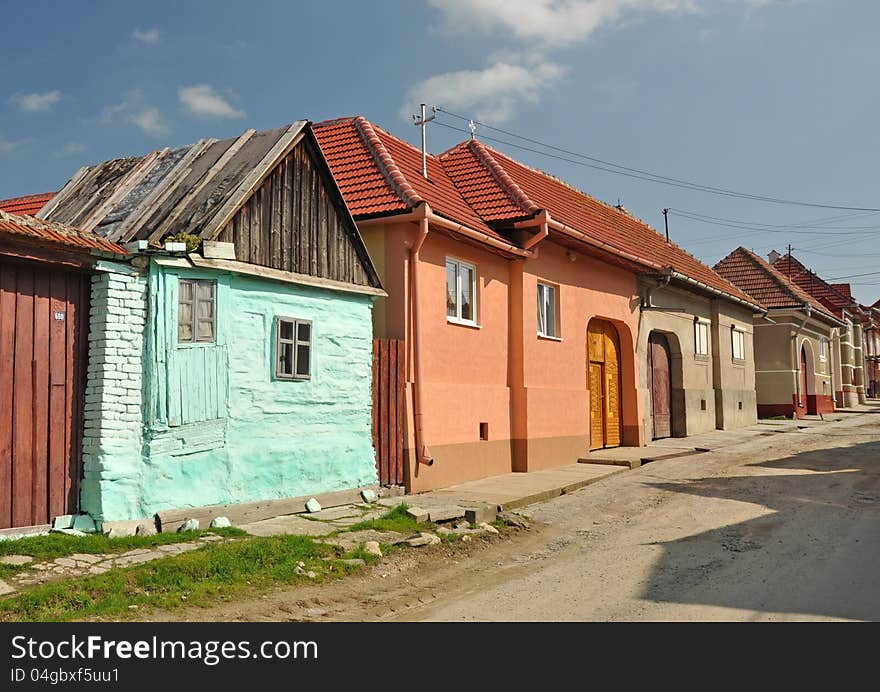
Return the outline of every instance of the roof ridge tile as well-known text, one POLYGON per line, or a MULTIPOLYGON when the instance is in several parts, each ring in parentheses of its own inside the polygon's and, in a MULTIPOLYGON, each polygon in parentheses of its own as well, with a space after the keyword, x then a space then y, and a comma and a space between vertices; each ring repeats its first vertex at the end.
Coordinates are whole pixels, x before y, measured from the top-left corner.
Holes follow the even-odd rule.
POLYGON ((375 127, 363 116, 354 117, 354 123, 363 140, 379 164, 382 172, 389 184, 407 205, 413 208, 425 201, 416 191, 408 181, 377 133, 375 127))

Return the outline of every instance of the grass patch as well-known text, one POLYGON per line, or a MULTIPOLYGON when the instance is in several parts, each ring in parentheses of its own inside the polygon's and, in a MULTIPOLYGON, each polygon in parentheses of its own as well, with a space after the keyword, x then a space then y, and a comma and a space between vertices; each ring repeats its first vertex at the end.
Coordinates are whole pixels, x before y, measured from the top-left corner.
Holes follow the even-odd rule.
POLYGON ((348 532, 371 530, 386 532, 413 533, 434 527, 430 523, 420 524, 407 514, 408 505, 401 503, 382 516, 376 519, 361 521, 342 530, 348 532))
MULTIPOLYGON (((194 551, 79 579, 36 586, 12 597, 0 600, 0 621, 63 621, 89 619, 122 619, 136 615, 143 608, 154 607, 169 609, 185 604, 206 605, 229 598, 244 591, 264 588, 274 585, 313 581, 297 573, 297 563, 303 561, 305 570, 317 573, 316 582, 335 578, 355 571, 357 567, 338 563, 338 548, 302 536, 288 535, 208 544, 194 551)), ((359 549, 350 554, 369 562, 373 560, 359 549)))
POLYGON ((54 533, 43 535, 29 536, 14 540, 0 541, 0 557, 7 555, 29 555, 37 561, 47 561, 77 553, 90 554, 119 553, 138 548, 148 548, 193 540, 205 535, 214 534, 230 537, 246 536, 245 532, 237 528, 225 528, 176 533, 159 533, 152 536, 133 536, 109 538, 101 534, 88 534, 84 536, 76 536, 54 533))

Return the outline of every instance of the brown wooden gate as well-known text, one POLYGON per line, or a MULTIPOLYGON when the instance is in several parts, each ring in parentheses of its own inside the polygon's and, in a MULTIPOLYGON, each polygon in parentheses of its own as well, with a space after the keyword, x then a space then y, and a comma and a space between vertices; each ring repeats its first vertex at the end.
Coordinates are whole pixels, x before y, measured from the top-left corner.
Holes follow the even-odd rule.
POLYGON ((671 437, 671 394, 670 371, 670 356, 667 338, 663 334, 652 332, 649 337, 648 348, 648 374, 652 405, 653 433, 653 439, 671 437))
POLYGON ((405 381, 405 341, 396 339, 373 339, 373 437, 379 481, 383 485, 404 485, 404 457, 405 381))
POLYGON ((54 516, 74 512, 78 509, 82 398, 86 355, 89 287, 88 277, 81 273, 43 265, 0 260, 0 528, 19 527, 49 523, 54 516))

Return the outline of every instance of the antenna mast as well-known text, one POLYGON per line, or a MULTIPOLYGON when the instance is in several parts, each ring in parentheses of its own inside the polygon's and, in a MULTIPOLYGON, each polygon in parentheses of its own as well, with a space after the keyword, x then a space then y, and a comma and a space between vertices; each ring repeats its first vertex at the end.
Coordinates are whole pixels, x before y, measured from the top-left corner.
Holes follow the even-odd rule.
POLYGON ((421 142, 422 164, 422 174, 425 179, 428 179, 427 166, 427 161, 426 128, 427 124, 436 118, 436 107, 432 107, 432 115, 426 118, 426 104, 422 103, 420 106, 420 115, 413 115, 414 125, 421 128, 421 142))

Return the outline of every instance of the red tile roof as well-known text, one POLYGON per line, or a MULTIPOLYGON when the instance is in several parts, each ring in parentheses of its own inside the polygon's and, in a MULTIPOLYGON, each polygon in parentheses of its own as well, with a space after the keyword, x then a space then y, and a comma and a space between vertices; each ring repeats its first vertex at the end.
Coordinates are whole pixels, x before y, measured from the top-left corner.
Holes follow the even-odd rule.
POLYGON ((423 178, 420 149, 396 137, 359 116, 318 123, 313 126, 321 147, 353 216, 357 219, 409 211, 423 202, 427 202, 435 213, 499 239, 507 240, 488 225, 466 202, 438 159, 432 155, 427 156, 428 179, 423 178))
POLYGON ((803 290, 820 302, 834 314, 841 315, 843 309, 851 309, 856 301, 850 296, 843 293, 836 287, 826 282, 817 275, 809 270, 793 256, 787 254, 778 258, 773 265, 779 272, 787 276, 803 290))
POLYGON ((723 277, 743 290, 766 308, 794 308, 809 304, 813 309, 827 317, 835 316, 826 310, 819 301, 808 294, 795 283, 788 281, 785 275, 754 253, 740 246, 715 265, 714 270, 723 277))
POLYGON ((668 268, 736 298, 750 302, 749 297, 676 244, 667 242, 665 238, 645 223, 624 211, 601 202, 554 177, 525 165, 476 140, 469 140, 439 156, 447 171, 472 207, 487 220, 510 222, 533 215, 540 210, 546 210, 552 218, 592 238, 638 258, 648 264, 668 268))
POLYGON ((846 297, 852 298, 851 284, 847 283, 836 283, 831 285, 832 287, 846 297))
POLYGON ((0 209, 0 232, 25 236, 64 245, 68 247, 83 250, 98 250, 112 254, 123 255, 128 254, 124 248, 95 234, 57 223, 37 219, 31 216, 24 216, 12 215, 0 209))
POLYGON ((52 192, 37 194, 7 199, 5 200, 0 200, 0 210, 4 211, 11 214, 22 215, 36 215, 40 210, 56 193, 52 192))

